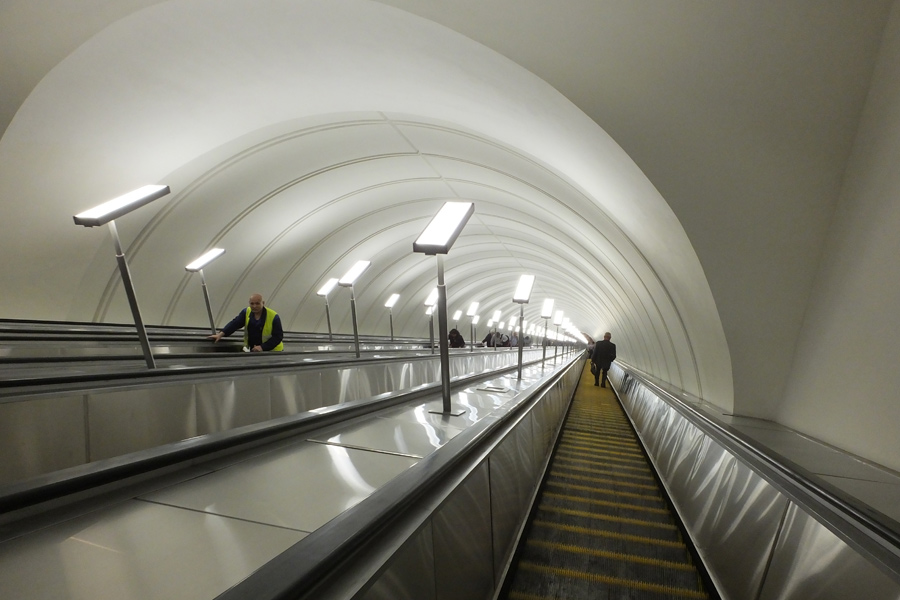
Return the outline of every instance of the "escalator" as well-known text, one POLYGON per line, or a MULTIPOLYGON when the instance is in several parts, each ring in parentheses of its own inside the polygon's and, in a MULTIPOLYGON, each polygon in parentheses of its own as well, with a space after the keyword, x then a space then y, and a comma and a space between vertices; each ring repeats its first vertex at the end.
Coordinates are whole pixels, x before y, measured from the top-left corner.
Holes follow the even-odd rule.
POLYGON ((586 365, 560 436, 559 442, 513 564, 503 598, 507 600, 527 600, 619 598, 635 599, 690 598, 716 598, 707 589, 670 507, 632 428, 612 389, 593 386, 593 377, 586 365))

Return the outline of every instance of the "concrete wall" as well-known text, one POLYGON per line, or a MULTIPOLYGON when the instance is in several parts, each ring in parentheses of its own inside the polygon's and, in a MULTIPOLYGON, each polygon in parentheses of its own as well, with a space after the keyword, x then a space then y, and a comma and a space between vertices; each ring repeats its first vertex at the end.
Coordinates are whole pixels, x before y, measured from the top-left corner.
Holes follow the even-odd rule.
POLYGON ((900 439, 895 428, 900 419, 900 370, 897 363, 900 356, 900 275, 897 268, 900 251, 900 72, 900 1, 894 3, 854 150, 846 172, 842 196, 832 224, 800 334, 786 392, 774 418, 781 423, 900 471, 900 439))

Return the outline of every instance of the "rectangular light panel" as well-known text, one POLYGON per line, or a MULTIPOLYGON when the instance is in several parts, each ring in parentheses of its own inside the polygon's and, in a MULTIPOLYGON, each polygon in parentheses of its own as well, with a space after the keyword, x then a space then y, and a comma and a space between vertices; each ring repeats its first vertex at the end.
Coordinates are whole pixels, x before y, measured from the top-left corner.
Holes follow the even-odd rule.
POLYGON ((78 214, 73 217, 75 224, 91 227, 102 225, 169 193, 171 189, 166 185, 147 185, 78 214))
POLYGON ((352 286, 358 278, 370 265, 370 261, 360 260, 338 281, 339 285, 346 287, 352 286))
POLYGON ((200 257, 186 266, 185 269, 190 272, 196 272, 200 270, 215 259, 225 253, 225 250, 220 248, 214 248, 205 253, 200 257))
POLYGON ((322 296, 327 296, 333 289, 337 285, 339 280, 336 278, 331 278, 318 290, 317 295, 322 296))
POLYGON ((470 217, 474 212, 474 204, 470 202, 446 202, 419 237, 413 244, 413 251, 428 254, 446 254, 464 227, 470 217))
POLYGON ((520 303, 528 303, 529 301, 532 289, 535 279, 535 275, 522 275, 520 279, 513 298, 513 302, 520 303))

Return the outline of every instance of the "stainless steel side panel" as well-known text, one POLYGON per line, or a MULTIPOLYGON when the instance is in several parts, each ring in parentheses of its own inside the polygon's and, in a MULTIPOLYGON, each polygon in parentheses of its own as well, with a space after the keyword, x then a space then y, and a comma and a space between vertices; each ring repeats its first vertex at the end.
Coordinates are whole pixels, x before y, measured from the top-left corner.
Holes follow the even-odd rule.
POLYGON ((92 461, 112 457, 197 436, 195 385, 188 384, 153 388, 133 389, 94 393, 87 396, 89 429, 90 433, 88 461, 92 461))
POLYGON ((685 525, 692 534, 698 550, 724 596, 733 600, 755 600, 764 575, 767 561, 775 541, 781 519, 787 506, 787 499, 776 489, 720 446, 707 438, 702 442, 696 465, 688 481, 681 490, 676 484, 674 495, 685 525))
POLYGON ((341 404, 357 399, 356 388, 356 381, 353 368, 340 368, 331 370, 324 370, 320 372, 321 389, 323 406, 328 406, 341 404))
POLYGON ((527 515, 532 494, 537 482, 533 453, 534 439, 534 418, 528 414, 505 440, 494 449, 489 459, 491 482, 491 505, 494 527, 494 565, 496 576, 500 575, 511 555, 518 527, 522 524, 527 515))
POLYGON ((321 405, 321 393, 320 378, 318 372, 298 371, 290 374, 272 376, 270 380, 270 409, 272 418, 277 418, 308 411, 321 405))
MULTIPOLYGON (((435 354, 431 360, 402 363, 353 365, 294 372, 264 377, 228 376, 220 380, 206 380, 161 388, 124 388, 72 396, 10 398, 0 404, 0 449, 7 458, 0 467, 0 484, 18 481, 56 470, 184 439, 351 401, 440 381, 439 359, 435 354)), ((517 353, 513 351, 472 353, 455 352, 450 356, 453 375, 483 371, 517 363, 517 353)), ((525 359, 538 358, 541 350, 527 350, 525 359)))
POLYGON ((394 362, 386 365, 385 364, 388 390, 398 390, 410 388, 411 374, 411 363, 398 363, 394 362))
POLYGON ((390 391, 387 385, 387 374, 385 366, 381 364, 374 364, 357 367, 356 371, 357 387, 357 398, 368 398, 390 391))
POLYGON ((269 399, 270 382, 268 378, 257 378, 247 379, 243 378, 230 381, 207 382, 196 386, 197 426, 197 433, 201 435, 223 431, 246 425, 262 422, 272 418, 269 399))
POLYGON ((434 381, 434 371, 430 362, 422 361, 418 361, 410 364, 410 379, 411 388, 417 386, 434 381))
POLYGON ((353 600, 436 600, 434 546, 431 523, 427 523, 394 554, 387 566, 370 585, 366 590, 355 596, 353 600))
POLYGON ((676 507, 722 597, 731 600, 786 600, 816 598, 834 599, 859 598, 900 598, 900 587, 808 514, 794 505, 765 479, 705 434, 647 388, 631 381, 620 391, 623 401, 676 507))
POLYGON ((492 554, 492 537, 490 487, 488 465, 483 462, 451 495, 432 518, 432 522, 435 550, 435 580, 438 600, 475 600, 491 598, 495 587, 492 554))
POLYGON ((687 430, 688 426, 686 419, 673 410, 668 410, 665 415, 662 428, 659 432, 660 436, 655 461, 659 476, 668 481, 672 481, 672 470, 680 464, 687 460, 692 460, 692 456, 688 453, 689 449, 681 445, 689 435, 687 430))
POLYGON ((786 515, 783 533, 780 537, 759 600, 842 600, 853 599, 878 600, 895 600, 900 597, 900 585, 863 558, 839 538, 792 503, 786 515))
POLYGON ((11 402, 0 404, 0 467, 0 482, 20 480, 44 473, 82 464, 87 460, 87 443, 85 433, 85 401, 82 395, 34 399, 21 402, 11 402))

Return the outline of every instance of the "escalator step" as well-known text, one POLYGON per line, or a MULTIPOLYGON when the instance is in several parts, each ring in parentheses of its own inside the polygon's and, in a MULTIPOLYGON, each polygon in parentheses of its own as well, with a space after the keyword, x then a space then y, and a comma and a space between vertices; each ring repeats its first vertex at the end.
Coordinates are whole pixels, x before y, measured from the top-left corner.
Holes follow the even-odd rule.
POLYGON ((523 577, 523 586, 509 593, 508 600, 540 600, 584 598, 626 598, 630 600, 659 600, 667 598, 709 598, 706 593, 698 590, 696 585, 687 588, 646 582, 642 579, 629 579, 532 563, 522 560, 516 577, 523 577), (528 591, 523 593, 519 589, 528 591))
POLYGON ((675 519, 626 416, 612 393, 587 386, 593 377, 586 371, 566 419, 534 510, 527 537, 520 545, 506 596, 507 600, 575 600, 600 598, 637 600, 671 598, 709 598, 675 519))

